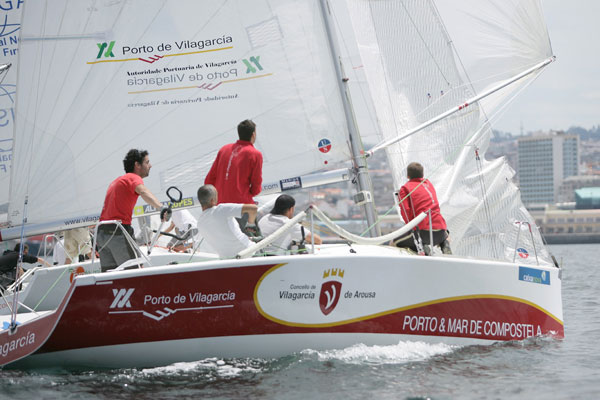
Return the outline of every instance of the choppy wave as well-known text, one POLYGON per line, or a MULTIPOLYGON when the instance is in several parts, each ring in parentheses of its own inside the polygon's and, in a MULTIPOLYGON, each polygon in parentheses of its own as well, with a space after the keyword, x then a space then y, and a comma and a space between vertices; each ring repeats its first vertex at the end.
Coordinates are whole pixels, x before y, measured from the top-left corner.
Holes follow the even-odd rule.
POLYGON ((167 366, 143 369, 139 373, 145 376, 154 376, 175 375, 180 376, 183 374, 212 374, 221 377, 234 377, 246 373, 261 373, 264 369, 265 361, 258 359, 232 360, 224 360, 216 358, 209 358, 193 362, 179 362, 167 366))

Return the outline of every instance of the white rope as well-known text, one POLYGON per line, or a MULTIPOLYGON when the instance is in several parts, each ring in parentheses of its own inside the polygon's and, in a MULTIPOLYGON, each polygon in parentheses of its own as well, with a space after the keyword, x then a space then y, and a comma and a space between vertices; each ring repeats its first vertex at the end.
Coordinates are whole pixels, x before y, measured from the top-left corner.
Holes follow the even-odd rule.
MULTIPOLYGON (((423 212, 407 224, 397 230, 385 235, 373 238, 362 237, 351 233, 343 229, 330 219, 320 210, 315 205, 311 205, 309 209, 312 213, 337 235, 354 243, 363 244, 378 245, 389 241, 409 232, 428 215, 423 212)), ((302 212, 292 218, 270 235, 259 242, 238 253, 235 258, 246 258, 275 241, 282 236, 297 223, 306 216, 306 212, 302 212)))
POLYGON ((325 225, 335 233, 343 238, 350 240, 352 242, 359 244, 368 244, 375 245, 382 244, 409 232, 428 215, 423 212, 418 215, 407 224, 397 230, 385 235, 377 237, 369 238, 356 235, 349 232, 340 227, 331 220, 320 210, 312 204, 311 209, 315 216, 321 220, 325 225))

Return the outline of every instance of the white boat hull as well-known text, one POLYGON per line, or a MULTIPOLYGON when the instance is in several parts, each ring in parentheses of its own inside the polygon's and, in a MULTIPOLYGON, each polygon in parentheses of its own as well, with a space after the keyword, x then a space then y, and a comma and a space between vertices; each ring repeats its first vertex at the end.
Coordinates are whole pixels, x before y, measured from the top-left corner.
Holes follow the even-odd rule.
POLYGON ((35 353, 21 361, 16 365, 77 365, 111 367, 154 366, 209 357, 277 357, 305 349, 330 349, 347 347, 353 344, 381 345, 394 344, 402 340, 419 340, 457 344, 475 344, 522 339, 539 335, 563 336, 561 285, 559 270, 553 267, 526 267, 515 264, 451 257, 424 257, 405 254, 397 249, 378 246, 319 247, 318 254, 215 261, 80 276, 75 279, 73 293, 56 327, 44 345, 35 353))

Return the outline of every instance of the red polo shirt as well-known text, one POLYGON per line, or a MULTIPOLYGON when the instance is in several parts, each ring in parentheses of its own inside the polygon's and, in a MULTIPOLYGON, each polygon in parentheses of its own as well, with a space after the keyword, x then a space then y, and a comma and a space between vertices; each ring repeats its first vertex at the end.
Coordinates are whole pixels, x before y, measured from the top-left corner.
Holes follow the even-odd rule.
POLYGON ((218 193, 218 203, 227 203, 250 204, 254 202, 253 197, 259 194, 261 190, 262 178, 262 163, 263 161, 262 154, 248 141, 239 140, 234 143, 228 144, 224 146, 220 149, 214 162, 206 178, 204 183, 214 185, 218 193))
POLYGON ((133 210, 139 196, 135 191, 136 186, 143 184, 143 180, 139 175, 132 173, 128 173, 116 179, 109 185, 105 198, 104 204, 100 218, 100 221, 111 220, 121 220, 123 224, 131 225, 133 210))

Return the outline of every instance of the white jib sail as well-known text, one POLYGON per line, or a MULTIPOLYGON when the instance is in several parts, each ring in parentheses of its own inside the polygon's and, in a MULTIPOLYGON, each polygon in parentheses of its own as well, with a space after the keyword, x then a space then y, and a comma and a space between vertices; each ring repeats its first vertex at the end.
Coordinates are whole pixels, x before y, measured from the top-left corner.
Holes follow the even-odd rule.
MULTIPOLYGON (((392 139, 464 102, 480 92, 524 71, 553 55, 538 1, 499 1, 453 2, 413 0, 395 1, 348 0, 349 10, 380 127, 382 140, 392 139), (448 33, 450 29, 461 34, 455 43, 448 33), (463 54, 469 65, 463 62, 463 54)), ((441 210, 449 226, 454 254, 497 259, 512 260, 516 248, 524 248, 529 256, 520 261, 536 263, 535 251, 543 262, 551 262, 535 226, 532 237, 523 222, 534 223, 521 203, 518 189, 510 182, 514 173, 503 160, 486 161, 484 156, 491 132, 490 122, 514 95, 538 74, 534 74, 482 101, 463 110, 386 149, 394 175, 396 190, 406 181, 406 165, 415 160, 424 165, 426 177, 435 184, 441 204, 441 210)))
POLYGON ((62 227, 81 222, 81 217, 100 213, 106 189, 111 180, 124 173, 121 160, 131 147, 149 150, 152 169, 144 183, 163 200, 165 188, 176 184, 183 192, 184 198, 193 199, 220 147, 237 139, 236 125, 243 119, 253 119, 257 124, 257 147, 264 155, 263 181, 267 182, 315 171, 331 163, 350 158, 344 117, 331 58, 317 1, 271 0, 252 1, 236 0, 171 1, 139 0, 94 3, 65 0, 30 2, 25 5, 21 37, 18 81, 17 118, 10 195, 9 218, 12 225, 22 224, 24 199, 28 197, 27 224, 62 227))

